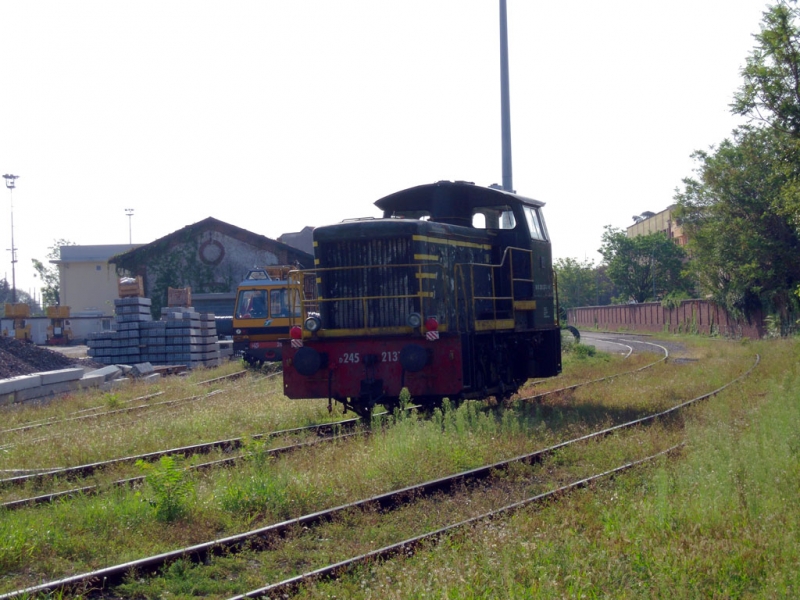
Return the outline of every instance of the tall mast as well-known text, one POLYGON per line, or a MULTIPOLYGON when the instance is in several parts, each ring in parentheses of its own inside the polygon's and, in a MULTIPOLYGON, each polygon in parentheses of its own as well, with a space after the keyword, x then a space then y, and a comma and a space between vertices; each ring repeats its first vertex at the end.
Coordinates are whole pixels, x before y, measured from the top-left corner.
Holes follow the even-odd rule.
POLYGON ((500 0, 500 57, 501 79, 501 117, 502 139, 502 186, 504 190, 513 192, 512 162, 511 147, 509 82, 508 49, 507 21, 506 0, 500 0))

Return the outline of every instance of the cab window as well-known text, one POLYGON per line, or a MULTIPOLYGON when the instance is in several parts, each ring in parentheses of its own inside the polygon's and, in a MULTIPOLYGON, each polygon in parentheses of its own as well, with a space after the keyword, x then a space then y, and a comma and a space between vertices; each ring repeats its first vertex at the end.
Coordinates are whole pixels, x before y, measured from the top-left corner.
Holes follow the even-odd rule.
POLYGON ((237 303, 236 318, 263 318, 267 317, 266 291, 262 290, 245 290, 240 293, 237 303))
POLYGON ((301 316, 301 312, 298 294, 291 294, 294 298, 294 306, 290 307, 289 294, 289 290, 284 289, 270 291, 270 316, 274 318, 287 317, 293 316, 297 317, 301 316))
POLYGON ((472 224, 473 228, 480 229, 499 229, 504 230, 513 229, 517 226, 512 209, 508 206, 495 206, 493 207, 476 207, 473 212, 472 224))
POLYGON ((541 216, 538 210, 533 207, 525 206, 524 210, 531 237, 533 240, 547 241, 547 234, 543 222, 540 218, 541 216))

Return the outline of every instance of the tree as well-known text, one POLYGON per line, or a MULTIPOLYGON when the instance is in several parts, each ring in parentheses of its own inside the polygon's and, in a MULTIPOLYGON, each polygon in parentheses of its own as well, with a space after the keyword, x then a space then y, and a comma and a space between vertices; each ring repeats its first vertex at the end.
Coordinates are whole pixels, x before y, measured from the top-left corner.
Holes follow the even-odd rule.
MULTIPOLYGON (((58 266, 45 266, 45 264, 37 259, 32 259, 33 267, 43 284, 41 288, 43 306, 55 306, 60 304, 60 276, 58 266)), ((61 246, 65 246, 74 245, 74 243, 64 239, 56 239, 48 249, 47 259, 52 260, 60 259, 60 250, 61 246)))
MULTIPOLYGON (((35 314, 40 311, 40 307, 27 293, 17 289, 16 292, 16 297, 17 303, 23 303, 28 304, 31 308, 31 315, 35 314)), ((4 279, 0 279, 0 303, 4 304, 12 302, 11 286, 5 277, 4 279)))
POLYGON ((685 254, 682 248, 670 240, 662 232, 642 236, 628 237, 624 231, 608 225, 602 237, 602 246, 599 251, 602 255, 607 267, 607 274, 621 295, 615 300, 622 302, 632 301, 644 302, 650 299, 655 301, 658 297, 675 292, 686 291, 691 287, 682 273, 685 254))
POLYGON ((700 163, 696 179, 688 178, 684 180, 685 189, 676 196, 679 203, 677 214, 689 238, 689 248, 693 258, 691 269, 702 291, 734 313, 745 316, 765 306, 786 314, 792 303, 792 292, 800 282, 800 263, 797 259, 800 242, 797 226, 782 214, 780 196, 788 180, 781 166, 781 152, 776 148, 775 131, 746 127, 734 132, 732 139, 723 141, 714 153, 698 152, 693 155, 700 163))
POLYGON ((554 261, 554 268, 557 274, 558 294, 558 302, 562 320, 566 320, 567 310, 575 307, 605 305, 610 304, 613 296, 617 293, 614 285, 608 277, 606 271, 606 267, 602 265, 596 266, 593 261, 585 260, 581 262, 573 258, 562 258, 554 261))
POLYGON ((758 43, 746 61, 746 65, 742 71, 744 82, 734 97, 731 109, 733 113, 748 117, 768 127, 776 129, 795 138, 800 138, 800 32, 797 26, 800 12, 794 0, 781 0, 765 12, 759 33, 754 35, 758 43))
POLYGON ((785 319, 797 304, 797 293, 800 288, 800 262, 797 258, 800 247, 800 27, 800 12, 793 0, 781 0, 765 12, 756 44, 742 72, 743 84, 734 97, 731 112, 750 118, 751 123, 736 130, 715 149, 693 154, 698 163, 695 177, 684 179, 684 189, 676 194, 679 205, 677 216, 688 235, 693 272, 702 291, 735 314, 747 316, 762 308, 777 310, 785 319))
POLYGON ((771 130, 773 151, 777 160, 773 162, 772 169, 784 176, 781 189, 771 200, 774 210, 793 222, 795 228, 800 226, 800 117, 800 13, 795 0, 781 0, 765 12, 759 33, 754 36, 757 42, 742 71, 743 84, 735 95, 730 112, 747 117, 759 128, 771 130))

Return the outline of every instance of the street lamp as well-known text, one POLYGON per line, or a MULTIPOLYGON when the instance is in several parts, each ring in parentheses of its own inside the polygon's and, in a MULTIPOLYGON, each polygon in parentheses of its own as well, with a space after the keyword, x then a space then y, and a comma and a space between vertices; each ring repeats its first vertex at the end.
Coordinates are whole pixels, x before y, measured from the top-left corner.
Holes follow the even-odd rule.
POLYGON ((11 295, 12 303, 16 303, 15 262, 17 262, 16 257, 16 249, 14 243, 13 207, 13 191, 15 188, 15 180, 19 177, 11 174, 4 174, 5 183, 10 192, 11 202, 11 247, 12 281, 11 295))
POLYGON ((132 245, 132 231, 131 227, 132 217, 134 213, 134 209, 132 208, 126 208, 125 210, 125 214, 126 214, 129 220, 129 244, 132 245))

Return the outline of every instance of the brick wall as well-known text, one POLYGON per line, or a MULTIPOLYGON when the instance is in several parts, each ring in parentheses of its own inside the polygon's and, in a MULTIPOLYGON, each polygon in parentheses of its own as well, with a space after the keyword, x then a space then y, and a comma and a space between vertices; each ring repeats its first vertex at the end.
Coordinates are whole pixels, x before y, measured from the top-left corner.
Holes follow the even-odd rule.
POLYGON ((756 339, 762 337, 764 330, 762 316, 758 315, 748 321, 733 319, 723 308, 705 300, 685 300, 676 308, 665 308, 659 303, 647 303, 574 308, 568 310, 568 324, 581 329, 594 328, 611 331, 636 331, 654 333, 660 332, 681 333, 715 334, 732 337, 745 337, 756 339))

